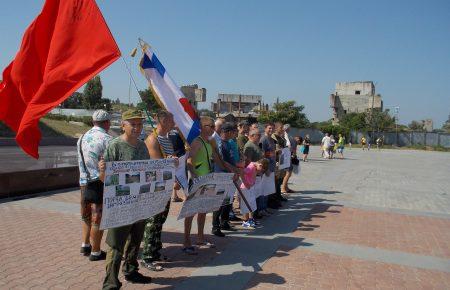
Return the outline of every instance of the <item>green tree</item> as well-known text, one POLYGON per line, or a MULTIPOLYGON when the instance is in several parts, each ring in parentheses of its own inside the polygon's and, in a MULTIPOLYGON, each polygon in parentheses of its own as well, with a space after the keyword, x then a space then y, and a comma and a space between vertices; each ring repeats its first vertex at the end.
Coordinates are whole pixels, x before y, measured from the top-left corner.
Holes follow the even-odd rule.
POLYGON ((450 133, 450 116, 449 114, 448 119, 443 125, 442 128, 445 132, 450 133))
POLYGON ((61 107, 63 108, 74 109, 78 109, 83 108, 83 103, 82 105, 83 99, 83 94, 78 92, 74 92, 73 94, 62 103, 61 102, 61 107))
POLYGON ((139 93, 142 101, 137 104, 137 108, 142 110, 146 109, 150 112, 155 112, 159 109, 161 109, 161 107, 156 100, 155 96, 154 96, 152 91, 149 89, 145 89, 147 90, 139 91, 139 93))
POLYGON ((100 76, 95 76, 94 78, 88 81, 84 89, 83 94, 83 98, 82 103, 84 108, 89 109, 94 109, 98 108, 102 98, 102 86, 100 76))
POLYGON ((261 114, 258 118, 258 122, 264 123, 269 122, 274 122, 279 121, 285 124, 289 124, 294 127, 300 128, 304 128, 309 125, 309 121, 305 113, 303 113, 304 106, 302 105, 297 106, 295 101, 289 101, 285 102, 278 102, 274 104, 274 110, 261 114))
POLYGON ((409 124, 408 125, 409 129, 413 131, 423 131, 423 126, 422 122, 414 120, 409 124))
POLYGON ((380 131, 385 131, 389 129, 392 129, 395 125, 395 117, 394 117, 389 114, 389 110, 382 111, 378 110, 374 110, 373 112, 372 119, 373 130, 380 131))
POLYGON ((339 121, 339 125, 349 130, 358 130, 356 131, 365 130, 368 126, 367 121, 367 117, 365 113, 349 113, 344 115, 342 119, 339 121))

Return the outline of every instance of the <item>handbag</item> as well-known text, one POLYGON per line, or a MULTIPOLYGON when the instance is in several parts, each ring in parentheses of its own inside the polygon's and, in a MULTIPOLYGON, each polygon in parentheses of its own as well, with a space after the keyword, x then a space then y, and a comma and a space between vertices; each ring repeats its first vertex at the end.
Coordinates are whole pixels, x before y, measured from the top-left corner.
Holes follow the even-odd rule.
POLYGON ((295 166, 298 166, 300 161, 299 160, 297 156, 295 156, 291 158, 291 164, 295 166))
POLYGON ((87 180, 87 184, 83 191, 82 192, 83 197, 83 201, 87 203, 102 204, 103 202, 103 197, 104 185, 102 181, 98 179, 93 181, 90 181, 90 174, 86 166, 83 153, 82 150, 82 140, 84 136, 84 133, 80 140, 80 144, 79 151, 84 169, 86 173, 87 180))

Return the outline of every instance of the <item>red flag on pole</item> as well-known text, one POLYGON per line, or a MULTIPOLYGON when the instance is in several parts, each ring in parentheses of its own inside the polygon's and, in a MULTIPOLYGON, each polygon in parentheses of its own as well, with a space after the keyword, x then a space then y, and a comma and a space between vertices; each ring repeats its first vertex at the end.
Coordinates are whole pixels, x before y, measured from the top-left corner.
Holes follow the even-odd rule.
POLYGON ((3 72, 3 81, 0 85, 0 117, 10 128, 16 132, 16 140, 23 150, 34 158, 39 158, 38 147, 41 136, 38 124, 40 118, 71 95, 75 91, 90 79, 120 57, 120 51, 101 13, 94 0, 47 0, 42 11, 27 29, 24 35, 20 49, 15 58, 3 72))

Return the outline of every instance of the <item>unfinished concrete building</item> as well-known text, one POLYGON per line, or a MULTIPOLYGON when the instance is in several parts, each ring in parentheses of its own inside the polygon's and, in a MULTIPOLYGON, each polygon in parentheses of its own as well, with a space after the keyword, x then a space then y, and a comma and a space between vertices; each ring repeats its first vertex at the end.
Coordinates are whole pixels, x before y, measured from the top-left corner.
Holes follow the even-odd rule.
POLYGON ((196 109, 197 109, 198 102, 205 102, 206 100, 206 89, 204 88, 199 88, 197 84, 192 84, 194 85, 189 85, 181 86, 181 88, 180 88, 184 95, 189 101, 192 106, 196 109))
POLYGON ((231 114, 238 119, 242 119, 250 117, 258 117, 261 111, 268 110, 268 105, 264 105, 261 95, 254 95, 232 94, 218 94, 217 102, 211 104, 211 110, 216 113, 217 117, 223 117, 231 114))
POLYGON ((335 92, 330 95, 330 106, 332 109, 332 120, 333 124, 338 124, 340 119, 347 113, 360 113, 367 112, 373 109, 382 110, 383 108, 383 102, 380 95, 375 93, 375 86, 372 81, 360 81, 356 82, 337 82, 335 88, 335 92))

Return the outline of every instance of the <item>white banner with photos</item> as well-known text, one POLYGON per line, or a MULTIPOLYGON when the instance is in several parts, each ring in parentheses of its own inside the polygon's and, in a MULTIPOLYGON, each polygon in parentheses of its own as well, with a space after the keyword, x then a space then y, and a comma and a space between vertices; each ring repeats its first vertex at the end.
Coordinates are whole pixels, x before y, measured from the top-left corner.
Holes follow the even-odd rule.
POLYGON ((279 159, 279 165, 278 169, 280 170, 285 169, 290 167, 291 163, 291 152, 290 148, 283 148, 279 159))
POLYGON ((189 193, 187 198, 182 207, 178 216, 178 220, 183 218, 192 216, 198 213, 206 213, 214 211, 220 208, 225 198, 233 194, 236 189, 232 179, 234 174, 232 173, 211 173, 194 179, 192 185, 189 189, 189 193))
POLYGON ((100 229, 112 228, 131 224, 140 220, 146 219, 164 211, 171 195, 175 179, 175 160, 170 158, 167 159, 106 162, 103 203, 103 211, 100 229))

